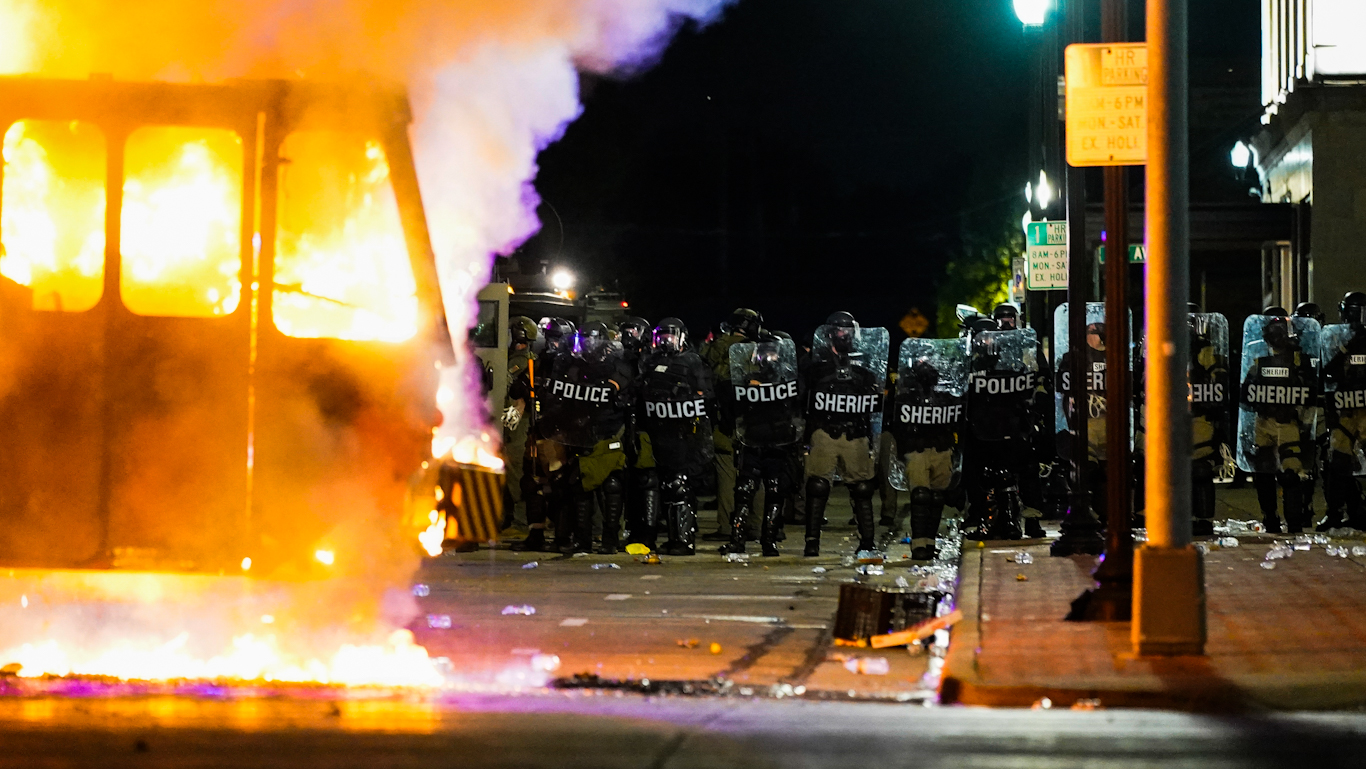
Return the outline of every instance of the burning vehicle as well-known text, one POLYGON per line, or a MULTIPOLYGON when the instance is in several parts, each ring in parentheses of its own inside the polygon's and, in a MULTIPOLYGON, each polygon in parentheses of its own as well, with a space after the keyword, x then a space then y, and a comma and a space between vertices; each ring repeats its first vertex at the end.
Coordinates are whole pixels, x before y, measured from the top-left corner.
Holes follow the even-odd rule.
MULTIPOLYGON (((4 157, 0 189, 0 564, 18 567, 113 567, 303 578, 341 562, 334 553, 412 547, 416 530, 448 528, 437 516, 440 464, 432 460, 439 377, 454 358, 408 136, 409 108, 404 91, 376 85, 239 79, 212 85, 0 77, 0 127, 4 157), (394 542, 374 541, 374 531, 396 531, 394 542)), ((466 458, 452 440, 436 448, 477 469, 483 449, 466 458)))

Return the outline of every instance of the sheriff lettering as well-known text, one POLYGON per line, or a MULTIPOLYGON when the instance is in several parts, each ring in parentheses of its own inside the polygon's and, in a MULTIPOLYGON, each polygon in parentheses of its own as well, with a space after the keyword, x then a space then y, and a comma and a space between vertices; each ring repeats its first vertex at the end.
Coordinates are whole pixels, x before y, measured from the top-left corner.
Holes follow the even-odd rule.
POLYGON ((815 411, 834 413, 876 413, 881 396, 873 394, 861 395, 816 392, 814 402, 815 411))
POLYGON ((1260 405, 1279 405, 1304 406, 1310 404, 1311 388, 1296 386, 1266 385, 1255 385, 1248 385, 1246 399, 1249 404, 1260 405))
POLYGON ((959 404, 947 406, 916 406, 908 404, 902 404, 899 410, 899 419, 904 424, 937 425, 957 424, 962 418, 963 406, 959 404))
MULTIPOLYGON (((1097 367, 1085 374, 1086 388, 1089 391, 1101 391, 1106 390, 1104 363, 1099 363, 1097 367)), ((1071 390, 1070 380, 1072 372, 1064 370, 1061 374, 1062 386, 1062 390, 1067 391, 1071 390)))
POLYGON ((1333 393, 1333 404, 1334 408, 1339 410, 1358 409, 1366 408, 1366 390, 1340 390, 1333 393))
POLYGON ((610 402, 614 391, 612 387, 578 384, 554 379, 551 384, 551 394, 567 400, 581 401, 592 403, 606 403, 610 402))
POLYGON ((796 398, 798 394, 797 381, 778 384, 767 384, 735 385, 735 397, 737 401, 753 403, 767 403, 796 398))
POLYGON ((1221 403, 1225 401, 1224 385, 1221 383, 1205 383, 1203 384, 1191 384, 1189 387, 1190 401, 1193 403, 1221 403))
POLYGON ((647 417, 659 419, 690 419, 706 417, 705 399, 699 399, 677 402, 665 402, 645 401, 645 413, 647 417))

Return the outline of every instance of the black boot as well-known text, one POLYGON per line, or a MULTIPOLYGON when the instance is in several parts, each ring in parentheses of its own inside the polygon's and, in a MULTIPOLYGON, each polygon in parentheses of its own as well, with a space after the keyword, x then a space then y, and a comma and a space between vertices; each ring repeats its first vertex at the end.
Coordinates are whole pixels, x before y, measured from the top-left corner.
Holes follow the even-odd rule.
POLYGON ((1213 523, 1215 495, 1214 472, 1208 461, 1200 460, 1192 466, 1192 536, 1213 536, 1213 523))
POLYGON ((544 552, 547 548, 547 544, 545 538, 545 530, 543 525, 530 528, 528 535, 523 541, 514 543, 510 547, 511 551, 526 552, 544 552))
POLYGON ((1346 525, 1346 507, 1343 497, 1343 485, 1339 475, 1340 471, 1330 468, 1325 469, 1323 477, 1324 494, 1326 503, 1325 516, 1317 525, 1316 530, 1320 532, 1327 532, 1334 528, 1338 528, 1346 525))
POLYGON ((813 476, 806 481, 806 527, 804 557, 819 557, 820 546, 821 528, 824 522, 824 514, 830 491, 830 483, 827 479, 817 476, 813 476))
POLYGON ((657 471, 647 470, 640 477, 640 520, 642 530, 636 539, 639 543, 643 544, 652 550, 656 550, 660 515, 662 505, 657 471))
POLYGON ((1047 534, 1042 526, 1040 517, 1024 517, 1024 523, 1025 537, 1031 539, 1037 539, 1046 538, 1047 534))
POLYGON ((1001 540, 1018 540, 1024 536, 1021 528, 1022 506, 1017 486, 1012 473, 996 468, 988 473, 989 482, 986 507, 987 527, 990 539, 1001 540))
POLYGON ((857 552, 876 552, 876 520, 873 505, 873 496, 876 491, 875 485, 870 481, 859 481, 850 486, 850 493, 853 510, 859 536, 857 552))
POLYGON ((937 555, 936 540, 941 521, 944 503, 942 497, 925 488, 918 488, 911 491, 911 503, 908 505, 912 540, 911 560, 932 561, 937 555))
POLYGON ((1282 471, 1279 479, 1282 489, 1284 513, 1287 526, 1287 533, 1298 534, 1304 530, 1305 526, 1303 519, 1304 512, 1303 491, 1305 484, 1297 472, 1293 471, 1282 471))
POLYGON ((739 554, 745 553, 746 531, 752 510, 757 488, 757 481, 752 477, 745 476, 740 478, 735 487, 734 506, 731 522, 730 539, 728 543, 719 547, 718 551, 723 555, 733 553, 739 554))
POLYGON ((1253 481, 1263 519, 1264 528, 1267 533, 1278 534, 1283 532, 1280 518, 1277 512, 1278 503, 1276 477, 1275 473, 1254 473, 1253 481))
POLYGON ((620 548, 619 534, 621 519, 625 508, 626 490, 619 471, 611 473, 601 486, 603 526, 600 546, 597 551, 599 554, 616 555, 620 548))
POLYGON ((592 552, 592 528, 595 506, 592 492, 580 492, 574 502, 574 516, 569 553, 587 553, 592 552))
POLYGON ((775 557, 779 555, 777 542, 782 531, 782 518, 783 498, 776 480, 770 479, 765 481, 765 507, 761 527, 760 543, 763 556, 768 557, 775 557))
POLYGON ((662 484, 669 527, 669 541, 662 550, 665 554, 677 556, 690 556, 695 554, 695 546, 697 531, 696 500, 690 487, 689 477, 685 474, 676 474, 662 484))
POLYGON ((527 519, 530 527, 528 535, 522 542, 515 543, 509 548, 514 551, 541 552, 546 551, 545 530, 546 511, 545 506, 545 499, 539 484, 529 483, 523 483, 524 497, 526 503, 527 519))

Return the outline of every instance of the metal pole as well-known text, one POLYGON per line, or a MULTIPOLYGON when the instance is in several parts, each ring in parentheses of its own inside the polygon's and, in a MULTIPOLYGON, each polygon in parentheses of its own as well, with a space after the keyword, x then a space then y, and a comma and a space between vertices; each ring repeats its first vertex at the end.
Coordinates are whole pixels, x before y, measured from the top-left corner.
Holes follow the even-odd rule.
POLYGON ((1191 547, 1191 418, 1188 405, 1187 365, 1189 357, 1186 317, 1189 292, 1189 175, 1187 105, 1187 0, 1147 0, 1148 92, 1147 240, 1149 248, 1146 301, 1149 347, 1147 366, 1147 471, 1146 475, 1148 544, 1136 552, 1132 639, 1137 654, 1202 654, 1206 635, 1203 569, 1199 551, 1191 547))
MULTIPOLYGON (((1072 470, 1069 508, 1063 518, 1060 537, 1052 545, 1050 555, 1100 554, 1104 543, 1098 532, 1099 524, 1091 509, 1086 475, 1089 461, 1087 419, 1083 408, 1086 377, 1086 345, 1085 341, 1087 286, 1090 279, 1089 253, 1085 229, 1086 198, 1084 169, 1068 165, 1066 171, 1068 238, 1068 260, 1069 348, 1071 367, 1069 375, 1073 407, 1070 417, 1071 445, 1070 460, 1072 470)), ((1084 0, 1068 0, 1066 7, 1068 39, 1076 44, 1085 40, 1084 0)))

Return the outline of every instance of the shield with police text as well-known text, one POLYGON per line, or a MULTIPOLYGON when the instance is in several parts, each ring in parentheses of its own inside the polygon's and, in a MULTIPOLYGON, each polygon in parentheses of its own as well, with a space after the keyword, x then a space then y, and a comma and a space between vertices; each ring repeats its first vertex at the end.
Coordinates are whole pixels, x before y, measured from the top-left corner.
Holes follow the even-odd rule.
POLYGON ((883 404, 889 352, 889 332, 884 328, 849 327, 824 325, 814 333, 810 369, 807 374, 808 390, 805 394, 807 433, 822 430, 832 438, 869 439, 870 452, 876 453, 877 441, 882 429, 883 404))
POLYGON ((640 385, 639 423, 641 430, 649 435, 654 456, 659 466, 679 471, 700 472, 714 459, 714 440, 709 404, 715 397, 712 382, 712 370, 695 353, 685 352, 673 355, 657 354, 648 356, 642 361, 640 385))
POLYGON ((942 456, 952 474, 961 473, 962 458, 960 434, 965 420, 969 377, 968 342, 964 338, 944 339, 909 338, 903 341, 898 360, 898 373, 892 407, 887 413, 890 422, 886 427, 897 441, 896 457, 888 469, 889 482, 898 490, 908 490, 904 464, 906 455, 930 452, 937 458, 942 456))
POLYGON ((1323 328, 1320 360, 1322 364, 1325 412, 1329 434, 1329 462, 1334 467, 1356 475, 1366 475, 1366 452, 1362 449, 1366 441, 1366 329, 1348 324, 1333 324, 1323 328))
POLYGON ((800 395, 795 342, 791 339, 778 337, 757 342, 736 343, 730 347, 730 381, 736 418, 734 437, 739 442, 752 446, 783 446, 802 440, 804 426, 803 405, 800 395))
POLYGON ((1033 328, 1005 331, 985 331, 974 334, 971 340, 970 370, 968 384, 968 423, 973 436, 981 441, 1028 440, 1032 430, 1033 422, 1031 409, 1039 370, 1037 334, 1033 328))
POLYGON ((1312 318, 1252 315, 1244 323, 1237 445, 1237 464, 1243 471, 1257 473, 1276 473, 1285 471, 1307 474, 1313 470, 1315 459, 1314 438, 1321 415, 1320 356, 1322 351, 1321 328, 1312 318))
POLYGON ((628 405, 626 393, 630 384, 622 347, 619 342, 609 342, 589 356, 565 353, 554 356, 551 372, 541 387, 539 423, 542 434, 548 439, 571 447, 590 448, 601 441, 615 436, 624 426, 628 405))

